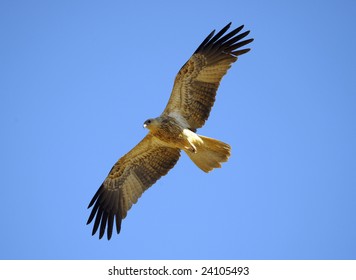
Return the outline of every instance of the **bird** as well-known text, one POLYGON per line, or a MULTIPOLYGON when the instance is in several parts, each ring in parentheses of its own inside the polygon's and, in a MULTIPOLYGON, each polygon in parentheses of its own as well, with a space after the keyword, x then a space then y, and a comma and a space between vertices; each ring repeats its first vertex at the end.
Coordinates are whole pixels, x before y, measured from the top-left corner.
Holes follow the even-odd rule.
POLYGON ((221 167, 221 163, 226 162, 230 155, 231 147, 224 142, 208 137, 197 134, 197 129, 202 127, 208 118, 215 101, 216 94, 222 78, 233 63, 237 61, 238 57, 250 51, 250 48, 243 48, 255 39, 244 39, 251 31, 242 32, 244 24, 227 33, 231 26, 231 22, 215 34, 215 29, 204 39, 189 59, 181 68, 175 78, 173 88, 166 107, 159 117, 147 119, 142 125, 149 130, 146 136, 131 150, 119 159, 110 171, 90 202, 88 208, 93 207, 87 222, 89 224, 94 221, 92 236, 99 230, 99 240, 107 233, 107 240, 111 239, 115 222, 117 235, 121 230, 122 220, 126 217, 128 212, 146 190, 176 165, 182 150, 186 153, 196 166, 205 172, 209 172, 215 168, 221 167))

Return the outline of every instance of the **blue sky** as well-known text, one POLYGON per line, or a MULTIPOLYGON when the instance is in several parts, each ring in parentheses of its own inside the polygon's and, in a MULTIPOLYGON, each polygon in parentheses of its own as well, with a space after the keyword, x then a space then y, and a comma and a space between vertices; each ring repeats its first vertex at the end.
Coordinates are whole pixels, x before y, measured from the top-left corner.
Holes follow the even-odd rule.
POLYGON ((0 259, 356 259, 356 92, 356 2, 350 1, 223 1, 0 1, 0 121, 2 132, 0 149, 1 187, 1 204, 0 259), (252 51, 239 59, 223 79, 209 120, 199 133, 222 140, 232 145, 232 156, 222 168, 207 174, 201 171, 184 154, 173 170, 145 193, 123 221, 122 232, 108 241, 91 235, 91 226, 85 226, 90 211, 85 208, 116 160, 131 149, 148 132, 141 127, 146 118, 158 116, 166 105, 176 73, 211 30, 221 28, 232 20, 234 28, 244 23, 255 40, 251 45, 252 51))

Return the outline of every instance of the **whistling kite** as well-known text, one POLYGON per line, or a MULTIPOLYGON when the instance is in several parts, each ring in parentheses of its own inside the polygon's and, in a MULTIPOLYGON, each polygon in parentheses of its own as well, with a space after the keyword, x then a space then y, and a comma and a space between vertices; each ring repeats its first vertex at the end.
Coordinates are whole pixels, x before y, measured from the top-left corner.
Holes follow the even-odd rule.
POLYGON ((103 236, 107 226, 107 239, 111 238, 115 219, 117 233, 120 232, 122 219, 126 218, 127 212, 143 193, 174 166, 179 159, 181 150, 185 151, 192 161, 204 172, 208 172, 215 168, 221 167, 221 162, 226 162, 230 154, 230 146, 220 141, 196 134, 196 129, 202 127, 208 118, 215 100, 215 96, 221 80, 227 71, 240 55, 247 53, 250 49, 238 49, 253 41, 253 39, 241 40, 248 35, 249 31, 238 34, 243 28, 243 25, 224 35, 230 27, 230 23, 214 36, 215 30, 210 33, 178 73, 176 77, 171 95, 167 105, 160 117, 145 120, 144 125, 149 131, 145 138, 115 164, 89 204, 88 208, 94 205, 87 223, 88 224, 95 218, 92 234, 94 235, 100 226, 99 239, 103 236))

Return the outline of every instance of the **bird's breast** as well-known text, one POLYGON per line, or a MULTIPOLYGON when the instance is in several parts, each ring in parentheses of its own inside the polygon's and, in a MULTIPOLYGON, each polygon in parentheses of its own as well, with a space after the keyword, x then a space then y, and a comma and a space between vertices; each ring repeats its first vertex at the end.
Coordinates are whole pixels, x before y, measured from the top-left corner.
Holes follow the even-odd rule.
POLYGON ((169 146, 179 148, 183 148, 181 147, 185 146, 184 128, 179 125, 176 121, 168 119, 165 119, 159 123, 161 124, 155 128, 151 133, 160 140, 164 142, 169 146))

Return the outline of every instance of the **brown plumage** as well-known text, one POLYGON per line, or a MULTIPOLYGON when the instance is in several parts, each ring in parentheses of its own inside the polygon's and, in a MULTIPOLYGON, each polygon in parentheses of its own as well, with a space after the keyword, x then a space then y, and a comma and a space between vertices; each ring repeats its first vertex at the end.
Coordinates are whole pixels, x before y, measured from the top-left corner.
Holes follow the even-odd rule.
POLYGON ((176 163, 180 156, 180 150, 184 150, 190 158, 201 170, 208 172, 215 168, 221 167, 221 162, 226 162, 230 154, 230 146, 218 140, 196 134, 196 130, 204 125, 209 116, 221 80, 233 63, 237 60, 238 56, 247 53, 250 49, 238 49, 253 41, 253 39, 241 40, 248 35, 249 31, 238 34, 243 28, 243 25, 224 35, 230 27, 230 23, 214 36, 215 31, 211 32, 177 74, 169 101, 161 116, 145 121, 144 126, 150 130, 145 138, 115 164, 89 204, 88 208, 93 207, 87 223, 94 221, 93 236, 100 227, 99 236, 101 239, 107 229, 107 239, 111 238, 115 220, 117 234, 121 229, 121 222, 126 216, 128 211, 137 201, 144 191, 154 184, 158 179, 166 174, 176 163))

